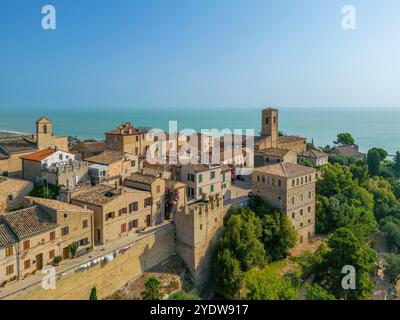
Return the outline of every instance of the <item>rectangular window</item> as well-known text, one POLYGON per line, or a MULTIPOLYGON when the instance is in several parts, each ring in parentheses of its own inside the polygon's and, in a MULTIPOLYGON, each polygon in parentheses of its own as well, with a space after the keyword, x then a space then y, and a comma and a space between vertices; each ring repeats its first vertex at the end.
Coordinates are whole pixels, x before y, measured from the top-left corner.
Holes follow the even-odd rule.
POLYGON ((138 219, 136 219, 134 220, 129 222, 128 227, 128 229, 129 231, 133 229, 138 227, 138 219))
POLYGON ((82 225, 83 230, 84 229, 88 227, 88 220, 86 219, 84 221, 83 219, 82 225))
POLYGON ((201 187, 200 189, 199 187, 198 192, 199 196, 201 196, 203 192, 201 187))
POLYGON ((68 235, 69 233, 69 228, 67 225, 65 228, 64 226, 61 230, 61 235, 64 236, 68 235))
POLYGON ((126 231, 126 223, 125 223, 121 225, 121 233, 125 233, 126 231))
POLYGON ((223 178, 222 181, 225 182, 225 173, 223 173, 222 178, 223 178))
POLYGON ((137 211, 138 211, 138 202, 134 202, 134 203, 129 204, 129 213, 131 213, 137 211))
POLYGON ((106 214, 106 221, 115 217, 115 212, 110 212, 106 214))
POLYGON ((210 172, 210 179, 214 179, 215 177, 215 171, 211 171, 213 172, 210 172))
POLYGON ((159 189, 161 189, 159 185, 158 185, 156 189, 156 192, 159 193, 160 193, 161 190, 159 189))
POLYGON ((126 207, 124 208, 119 209, 119 216, 124 215, 122 214, 127 214, 127 208, 126 207))
POLYGON ((30 268, 31 263, 30 259, 26 260, 24 262, 24 270, 26 270, 30 268))
POLYGON ((210 192, 214 192, 214 185, 211 185, 210 188, 210 192))
POLYGON ((198 177, 198 181, 200 184, 203 180, 202 178, 202 174, 199 174, 198 177))
POLYGON ((55 240, 56 236, 56 235, 55 231, 51 231, 53 232, 50 232, 50 238, 49 236, 50 240, 51 241, 55 240))
POLYGON ((49 253, 49 259, 53 259, 55 256, 55 250, 53 249, 54 250, 50 250, 49 253))
POLYGON ((84 246, 88 244, 89 243, 89 239, 87 238, 85 238, 78 241, 78 243, 79 246, 84 246))
POLYGON ((9 275, 14 273, 14 265, 10 265, 6 267, 6 275, 9 275))
POLYGON ((151 202, 151 197, 147 198, 144 200, 144 206, 145 208, 149 206, 150 206, 152 201, 151 202))
POLYGON ((30 240, 25 240, 23 243, 23 250, 26 250, 30 248, 30 240))
POLYGON ((13 255, 13 246, 10 246, 8 247, 5 248, 6 257, 13 255))

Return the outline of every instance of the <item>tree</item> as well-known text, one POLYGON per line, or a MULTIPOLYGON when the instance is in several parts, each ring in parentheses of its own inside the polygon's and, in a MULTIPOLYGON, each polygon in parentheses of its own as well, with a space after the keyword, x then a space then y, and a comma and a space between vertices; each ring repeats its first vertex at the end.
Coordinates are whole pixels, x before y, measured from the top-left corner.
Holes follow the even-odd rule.
POLYGON ((252 269, 246 273, 245 282, 245 286, 247 293, 244 299, 251 300, 296 300, 298 297, 298 293, 297 288, 293 286, 290 279, 280 275, 271 267, 267 266, 261 270, 252 269))
POLYGON ((307 300, 336 300, 335 296, 329 293, 328 291, 317 284, 313 284, 311 285, 307 285, 306 288, 306 296, 307 300))
POLYGON ((249 208, 234 208, 229 212, 230 216, 223 230, 220 240, 220 245, 224 248, 228 248, 234 257, 239 261, 241 269, 245 271, 249 270, 251 267, 256 266, 262 267, 265 263, 265 252, 263 244, 260 240, 262 235, 262 226, 261 222, 249 208))
POLYGON ((353 145, 355 144, 355 140, 354 139, 351 135, 350 133, 339 133, 337 136, 337 140, 333 142, 337 145, 353 145))
POLYGON ((399 175, 400 177, 400 151, 397 151, 394 159, 393 169, 394 169, 398 177, 399 175))
POLYGON ((353 177, 349 169, 341 167, 339 164, 333 164, 328 163, 322 168, 321 173, 321 178, 317 182, 317 186, 318 194, 328 197, 341 193, 351 197, 354 193, 357 188, 358 183, 353 177))
POLYGON ((379 152, 375 149, 372 149, 368 151, 367 158, 368 168, 371 176, 375 176, 379 174, 380 164, 382 160, 381 161, 381 156, 379 152))
POLYGON ((367 246, 362 245, 361 243, 349 229, 343 228, 339 228, 329 237, 328 244, 328 251, 323 255, 321 263, 316 266, 316 275, 315 282, 332 294, 338 299, 369 299, 375 286, 372 276, 376 270, 378 256, 376 251, 367 246), (353 266, 356 271, 356 290, 347 290, 342 288, 342 278, 343 280, 342 267, 348 265, 353 266))
POLYGON ((382 230, 384 233, 387 244, 390 250, 396 250, 400 249, 400 220, 391 216, 382 220, 382 230))
POLYGON ((261 220, 262 228, 262 232, 261 241, 263 242, 268 261, 270 262, 282 259, 287 257, 289 249, 294 247, 296 244, 298 236, 293 226, 286 215, 282 214, 279 210, 272 208, 259 196, 254 196, 249 203, 249 207, 257 216, 261 220))
POLYGON ((97 290, 95 286, 91 289, 89 300, 97 300, 97 290))
POLYGON ((238 297, 239 292, 242 287, 244 275, 241 269, 239 261, 234 257, 230 250, 219 245, 216 250, 213 266, 213 287, 215 292, 227 298, 234 299, 238 297))
POLYGON ((141 296, 143 300, 159 300, 162 298, 163 294, 161 287, 161 282, 156 277, 152 276, 150 277, 149 277, 145 284, 145 288, 143 292, 141 292, 141 296))
POLYGON ((375 147, 369 150, 370 151, 377 151, 379 153, 381 161, 383 161, 387 158, 388 154, 389 153, 385 150, 381 148, 375 147))
POLYGON ((400 280, 400 255, 396 254, 386 254, 385 256, 386 264, 385 273, 384 273, 386 278, 388 279, 390 284, 395 285, 396 285, 397 281, 400 280))

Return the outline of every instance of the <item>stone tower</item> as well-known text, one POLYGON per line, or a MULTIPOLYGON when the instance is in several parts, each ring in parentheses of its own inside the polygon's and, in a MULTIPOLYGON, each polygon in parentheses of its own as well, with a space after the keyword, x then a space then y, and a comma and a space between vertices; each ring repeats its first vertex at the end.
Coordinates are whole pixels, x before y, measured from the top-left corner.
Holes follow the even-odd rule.
POLYGON ((36 127, 37 145, 39 150, 47 148, 51 146, 52 144, 52 123, 48 118, 44 117, 42 117, 36 121, 36 127))
POLYGON ((278 132, 278 110, 273 108, 268 108, 263 110, 262 111, 262 135, 271 137, 271 146, 276 148, 277 144, 278 132))

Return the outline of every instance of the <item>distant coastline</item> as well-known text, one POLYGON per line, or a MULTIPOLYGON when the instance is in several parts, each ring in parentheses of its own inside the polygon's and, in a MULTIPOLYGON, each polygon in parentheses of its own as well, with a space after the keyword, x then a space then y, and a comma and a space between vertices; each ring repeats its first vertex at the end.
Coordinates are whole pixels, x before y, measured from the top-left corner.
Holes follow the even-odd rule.
MULTIPOLYGON (((0 118, 0 131, 25 133, 35 131, 35 121, 42 116, 47 116, 53 121, 55 134, 90 139, 102 140, 106 139, 104 133, 116 127, 124 122, 130 122, 137 127, 150 127, 163 129, 168 131, 168 120, 178 121, 178 129, 191 128, 199 132, 202 128, 207 129, 254 129, 256 134, 260 132, 261 128, 259 113, 262 108, 249 107, 247 108, 218 108, 214 109, 206 108, 187 109, 177 108, 134 108, 130 109, 116 108, 108 110, 101 109, 63 110, 58 109, 46 110, 31 109, 22 111, 17 109, 4 109, 0 118)), ((332 145, 338 132, 350 132, 360 147, 360 151, 366 153, 371 147, 380 147, 386 149, 391 156, 400 149, 400 108, 311 108, 307 107, 301 108, 279 107, 281 120, 279 130, 287 134, 298 134, 306 138, 317 146, 332 145)))

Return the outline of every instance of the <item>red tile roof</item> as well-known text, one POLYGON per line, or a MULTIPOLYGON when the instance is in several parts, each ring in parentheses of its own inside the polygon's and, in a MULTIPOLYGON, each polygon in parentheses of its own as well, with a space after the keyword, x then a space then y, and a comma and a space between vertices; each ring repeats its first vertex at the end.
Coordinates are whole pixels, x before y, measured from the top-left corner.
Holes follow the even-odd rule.
POLYGON ((41 161, 43 160, 54 153, 55 151, 56 153, 56 149, 49 148, 47 149, 46 149, 36 152, 21 156, 20 158, 25 160, 36 161, 41 161))

